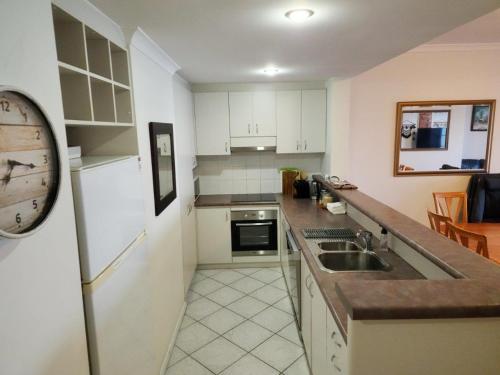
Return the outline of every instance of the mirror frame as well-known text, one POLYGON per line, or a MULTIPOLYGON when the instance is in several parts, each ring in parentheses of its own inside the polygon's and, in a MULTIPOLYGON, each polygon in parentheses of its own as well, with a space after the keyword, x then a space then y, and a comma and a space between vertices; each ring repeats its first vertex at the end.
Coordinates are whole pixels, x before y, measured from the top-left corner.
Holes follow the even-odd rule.
POLYGON ((155 206, 155 215, 159 216, 164 209, 170 205, 177 197, 176 191, 176 180, 175 157, 173 133, 173 124, 169 123, 165 123, 149 122, 151 155, 152 171, 155 206), (160 182, 158 156, 159 157, 157 145, 157 136, 162 134, 166 134, 170 135, 170 142, 172 157, 172 176, 173 190, 162 199, 160 193, 160 182))
MULTIPOLYGON (((490 167, 491 147, 493 136, 496 99, 486 99, 484 100, 447 100, 425 101, 418 101, 398 102, 396 106, 395 146, 394 156, 393 175, 396 177, 401 177, 421 175, 426 176, 457 175, 471 175, 477 173, 489 173, 490 167), (403 108, 410 106, 418 106, 427 107, 439 105, 444 105, 448 106, 455 105, 477 105, 480 104, 489 104, 491 109, 488 127, 488 136, 486 150, 484 170, 469 170, 453 169, 438 171, 411 171, 403 172, 399 170, 399 166, 401 147, 401 136, 400 125, 402 117, 403 108)), ((449 124, 447 133, 447 137, 449 136, 450 128, 449 124)), ((409 150, 402 150, 404 152, 409 150)))

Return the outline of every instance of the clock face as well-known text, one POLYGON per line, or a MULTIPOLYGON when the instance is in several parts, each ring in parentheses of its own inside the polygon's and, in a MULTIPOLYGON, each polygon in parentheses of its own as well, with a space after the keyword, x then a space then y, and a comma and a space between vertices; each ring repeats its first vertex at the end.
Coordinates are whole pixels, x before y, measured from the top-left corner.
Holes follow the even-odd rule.
POLYGON ((51 127, 47 119, 37 105, 31 100, 22 94, 12 91, 0 91, 0 235, 8 237, 19 237, 27 235, 40 225, 49 214, 57 196, 59 185, 59 162, 57 146, 51 127))

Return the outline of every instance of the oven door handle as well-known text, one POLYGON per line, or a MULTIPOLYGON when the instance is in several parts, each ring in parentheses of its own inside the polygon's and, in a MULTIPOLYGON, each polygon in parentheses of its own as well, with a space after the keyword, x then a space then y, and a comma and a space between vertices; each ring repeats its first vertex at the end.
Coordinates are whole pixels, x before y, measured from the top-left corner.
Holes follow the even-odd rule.
POLYGON ((260 226, 270 226, 274 224, 271 222, 258 222, 256 223, 236 223, 235 225, 238 227, 243 227, 260 226))
POLYGON ((293 252, 299 252, 300 250, 296 243, 294 238, 291 232, 292 231, 286 231, 286 235, 288 243, 291 245, 292 251, 293 252))

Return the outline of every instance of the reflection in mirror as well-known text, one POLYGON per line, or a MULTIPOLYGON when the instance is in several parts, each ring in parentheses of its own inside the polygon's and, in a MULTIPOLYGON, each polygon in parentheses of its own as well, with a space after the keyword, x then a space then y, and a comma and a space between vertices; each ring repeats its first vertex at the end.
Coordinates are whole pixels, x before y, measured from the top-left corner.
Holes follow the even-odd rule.
POLYGON ((162 199, 168 195, 173 189, 172 161, 171 146, 171 139, 170 134, 159 134, 157 136, 158 164, 160 199, 162 199))
POLYGON ((490 148, 495 104, 494 100, 462 101, 426 102, 398 103, 397 112, 395 161, 395 175, 460 173, 483 172, 488 170, 490 148))

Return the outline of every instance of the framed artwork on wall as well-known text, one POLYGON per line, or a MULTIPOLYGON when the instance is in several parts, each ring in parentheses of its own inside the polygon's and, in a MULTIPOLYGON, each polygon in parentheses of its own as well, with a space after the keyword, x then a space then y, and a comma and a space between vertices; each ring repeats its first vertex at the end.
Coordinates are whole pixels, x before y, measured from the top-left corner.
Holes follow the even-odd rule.
POLYGON ((471 131, 487 131, 488 129, 490 114, 490 105, 474 105, 472 111, 471 131))
POLYGON ((173 125, 169 123, 162 123, 153 122, 149 123, 150 137, 153 182, 155 202, 155 215, 158 216, 176 197, 175 153, 174 152, 173 129, 173 125))

